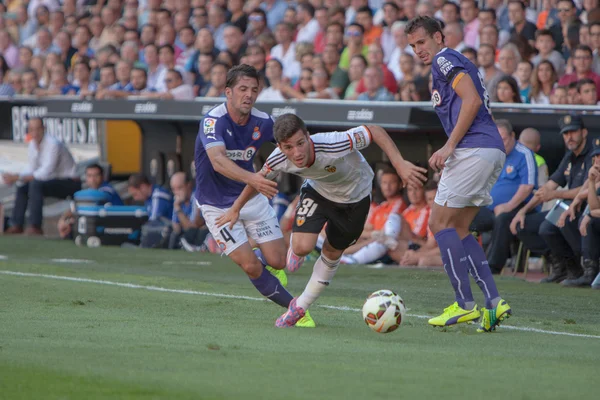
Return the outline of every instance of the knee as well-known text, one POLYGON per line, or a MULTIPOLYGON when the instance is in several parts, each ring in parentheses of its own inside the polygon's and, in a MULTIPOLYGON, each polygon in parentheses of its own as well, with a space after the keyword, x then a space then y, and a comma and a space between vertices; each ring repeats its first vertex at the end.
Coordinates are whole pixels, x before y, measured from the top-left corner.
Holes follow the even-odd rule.
POLYGON ((294 254, 300 257, 303 257, 307 255, 314 249, 314 245, 310 243, 302 242, 294 242, 293 240, 292 247, 294 254))
POLYGON ((545 220, 544 220, 540 226, 538 230, 538 234, 541 236, 551 236, 561 232, 560 231, 559 228, 558 228, 551 223, 545 220))
POLYGON ((272 268, 280 270, 280 269, 284 269, 286 266, 287 260, 287 256, 286 252, 284 252, 280 254, 275 254, 268 258, 267 261, 272 268))
POLYGON ((437 234, 439 231, 443 229, 443 226, 440 221, 436 218, 433 218, 431 216, 428 222, 428 226, 430 230, 433 234, 437 234))
POLYGON ((261 262, 254 256, 253 259, 243 262, 240 266, 248 276, 251 279, 257 279, 262 273, 263 267, 261 262))

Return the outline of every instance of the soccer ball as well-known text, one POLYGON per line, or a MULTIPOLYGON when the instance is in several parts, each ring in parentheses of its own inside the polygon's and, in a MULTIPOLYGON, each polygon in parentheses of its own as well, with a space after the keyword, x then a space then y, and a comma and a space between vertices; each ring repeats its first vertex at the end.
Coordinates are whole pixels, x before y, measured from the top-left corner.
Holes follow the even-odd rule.
POLYGON ((379 290, 369 295, 363 306, 362 311, 363 318, 366 324, 374 331, 380 333, 387 333, 395 331, 402 323, 405 317, 406 310, 403 299, 391 290, 379 290))

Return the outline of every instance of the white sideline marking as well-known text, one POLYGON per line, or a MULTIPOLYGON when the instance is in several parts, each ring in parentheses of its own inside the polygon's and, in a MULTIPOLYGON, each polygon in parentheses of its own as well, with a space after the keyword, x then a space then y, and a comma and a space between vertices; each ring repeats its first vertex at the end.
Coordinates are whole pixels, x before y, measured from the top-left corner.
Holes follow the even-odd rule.
POLYGON ((55 258, 57 259, 52 259, 49 261, 57 263, 80 264, 86 264, 93 263, 96 261, 84 259, 80 259, 60 258, 55 258))
MULTIPOLYGON (((150 286, 127 283, 109 281, 74 277, 21 272, 4 270, 0 270, 0 274, 23 277, 33 277, 87 283, 91 283, 135 289, 142 289, 152 291, 197 295, 224 298, 239 299, 257 301, 265 301, 265 298, 217 293, 206 292, 191 290, 172 289, 154 286, 150 286)), ((572 333, 556 331, 551 331, 528 327, 504 325, 500 328, 505 329, 546 334, 596 339, 600 339, 600 336, 594 335, 572 333)), ((360 312, 360 309, 345 306, 317 305, 322 308, 344 311, 360 312)), ((414 314, 406 314, 412 318, 424 319, 432 318, 431 316, 414 314)))
POLYGON ((163 265, 199 265, 208 266, 212 265, 212 261, 165 261, 164 260, 163 265))
POLYGON ((6 260, 9 258, 5 255, 0 255, 0 260, 6 260))

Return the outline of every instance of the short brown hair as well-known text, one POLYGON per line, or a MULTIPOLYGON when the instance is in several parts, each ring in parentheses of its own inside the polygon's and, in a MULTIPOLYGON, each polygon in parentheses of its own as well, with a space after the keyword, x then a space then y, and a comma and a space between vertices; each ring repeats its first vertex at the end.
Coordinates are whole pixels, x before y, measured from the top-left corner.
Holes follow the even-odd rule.
POLYGON ((289 113, 281 115, 275 122, 273 129, 274 133, 274 137, 277 143, 280 143, 292 137, 296 133, 300 130, 305 134, 309 133, 303 120, 299 117, 294 114, 289 113))
POLYGON ((142 174, 134 174, 129 177, 128 182, 128 187, 130 187, 138 189, 143 185, 150 185, 150 181, 149 181, 148 177, 142 174))

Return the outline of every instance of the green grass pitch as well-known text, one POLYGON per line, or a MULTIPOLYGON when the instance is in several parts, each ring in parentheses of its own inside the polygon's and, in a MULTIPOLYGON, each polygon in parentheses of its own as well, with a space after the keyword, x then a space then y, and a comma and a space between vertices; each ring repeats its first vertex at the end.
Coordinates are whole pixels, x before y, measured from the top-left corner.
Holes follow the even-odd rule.
MULTIPOLYGON (((453 301, 450 284, 442 271, 388 269, 378 270, 344 265, 311 312, 318 328, 276 330, 273 322, 284 310, 265 300, 252 300, 260 297, 241 270, 224 257, 169 251, 110 248, 86 249, 64 242, 24 238, 0 237, 0 399, 372 399, 559 399, 596 397, 600 355, 600 291, 534 284, 507 277, 497 278, 500 291, 513 307, 514 317, 493 334, 476 334, 476 325, 463 325, 444 330, 429 327, 421 316, 437 314, 453 301), (399 330, 386 335, 373 333, 364 323, 358 311, 367 295, 378 289, 392 289, 402 296, 410 313, 399 330)), ((311 263, 289 278, 289 291, 298 295, 310 277, 311 263)), ((477 302, 484 304, 479 289, 473 284, 477 302)))

